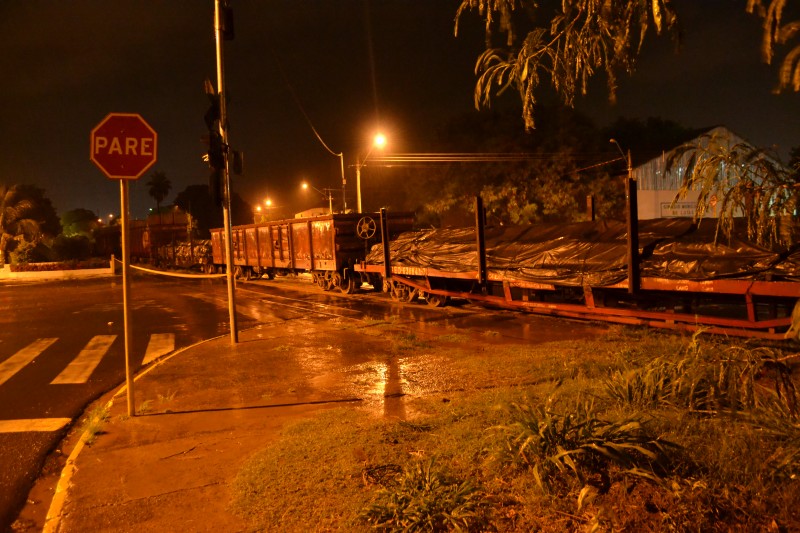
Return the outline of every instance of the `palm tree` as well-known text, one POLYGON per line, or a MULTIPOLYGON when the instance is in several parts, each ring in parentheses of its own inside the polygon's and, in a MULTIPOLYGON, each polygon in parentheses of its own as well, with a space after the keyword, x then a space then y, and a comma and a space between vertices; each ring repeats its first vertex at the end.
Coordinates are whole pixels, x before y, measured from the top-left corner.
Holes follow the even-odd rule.
POLYGON ((154 171, 151 175, 147 184, 149 195, 156 201, 157 209, 159 216, 159 223, 161 223, 160 203, 164 200, 171 190, 171 182, 162 171, 154 171))
POLYGON ((4 265, 7 252, 12 242, 18 242, 23 239, 34 240, 39 232, 39 225, 34 219, 27 217, 34 207, 32 202, 21 194, 17 186, 10 186, 0 185, 0 266, 4 265))

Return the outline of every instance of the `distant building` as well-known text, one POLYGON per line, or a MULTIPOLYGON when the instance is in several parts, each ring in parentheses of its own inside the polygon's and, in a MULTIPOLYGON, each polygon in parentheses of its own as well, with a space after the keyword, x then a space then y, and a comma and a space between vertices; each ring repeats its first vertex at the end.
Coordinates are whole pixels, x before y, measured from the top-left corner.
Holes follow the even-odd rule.
MULTIPOLYGON (((632 172, 637 182, 638 196, 638 219, 645 219, 680 217, 689 217, 694 216, 697 204, 698 191, 689 191, 685 198, 673 203, 684 179, 691 152, 684 153, 680 160, 676 161, 671 169, 667 171, 667 162, 676 149, 673 149, 634 168, 632 172)), ((708 144, 710 138, 717 144, 729 148, 739 144, 751 145, 745 140, 723 126, 719 126, 708 130, 686 144, 698 143, 702 146, 708 144)), ((716 217, 716 198, 712 196, 710 200, 710 208, 706 216, 716 217)), ((726 168, 722 167, 719 172, 725 172, 726 168)))

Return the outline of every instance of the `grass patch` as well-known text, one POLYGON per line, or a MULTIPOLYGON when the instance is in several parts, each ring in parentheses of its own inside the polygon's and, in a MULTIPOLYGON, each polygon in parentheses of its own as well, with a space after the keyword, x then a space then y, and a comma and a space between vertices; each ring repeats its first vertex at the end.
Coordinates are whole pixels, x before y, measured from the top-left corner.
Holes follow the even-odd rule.
POLYGON ((90 445, 94 443, 98 435, 102 433, 102 428, 109 417, 109 410, 106 405, 94 407, 85 418, 81 427, 81 431, 86 445, 90 445))
POLYGON ((391 330, 386 342, 405 343, 404 358, 414 361, 412 374, 402 376, 420 387, 403 400, 410 420, 384 419, 365 407, 333 408, 287 428, 279 440, 251 458, 236 479, 233 509, 260 530, 305 531, 614 531, 800 531, 796 510, 800 503, 800 437, 795 374, 779 351, 772 348, 621 328, 592 339, 534 345, 443 345, 391 330))

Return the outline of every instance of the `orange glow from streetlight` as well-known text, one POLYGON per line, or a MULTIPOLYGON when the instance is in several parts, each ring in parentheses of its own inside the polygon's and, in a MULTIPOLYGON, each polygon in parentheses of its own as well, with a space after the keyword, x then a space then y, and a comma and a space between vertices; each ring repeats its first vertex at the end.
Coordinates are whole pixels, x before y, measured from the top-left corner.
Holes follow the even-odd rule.
POLYGON ((378 148, 382 148, 386 145, 387 141, 387 140, 384 134, 380 133, 379 133, 375 135, 373 142, 374 146, 378 148))

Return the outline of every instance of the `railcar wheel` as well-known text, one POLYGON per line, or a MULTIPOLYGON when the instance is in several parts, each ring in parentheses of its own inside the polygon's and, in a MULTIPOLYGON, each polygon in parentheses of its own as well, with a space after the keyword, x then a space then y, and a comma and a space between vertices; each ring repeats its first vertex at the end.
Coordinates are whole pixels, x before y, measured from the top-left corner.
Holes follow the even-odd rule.
POLYGON ((405 303, 409 303, 414 301, 417 297, 418 293, 417 289, 414 289, 399 283, 394 283, 392 290, 392 297, 397 301, 405 303))
POLYGON ((240 265, 236 265, 235 267, 234 265, 234 278, 237 279, 241 279, 243 276, 243 270, 241 266, 240 265))
POLYGON ((335 280, 333 276, 332 276, 330 272, 326 272, 323 280, 322 289, 325 291, 332 291, 335 287, 335 280))
POLYGON ((441 307, 446 305, 449 299, 447 296, 437 295, 438 294, 425 293, 424 297, 428 305, 435 307, 441 307))
POLYGON ((344 284, 342 275, 338 272, 333 272, 331 276, 330 286, 329 290, 339 289, 344 293, 344 284))
POLYGON ((342 292, 346 294, 354 294, 358 289, 361 283, 360 277, 358 278, 353 276, 349 276, 344 282, 341 288, 342 292))
POLYGON ((215 265, 212 263, 208 263, 204 265, 203 264, 203 269, 204 273, 210 275, 210 274, 214 274, 216 270, 215 265))

